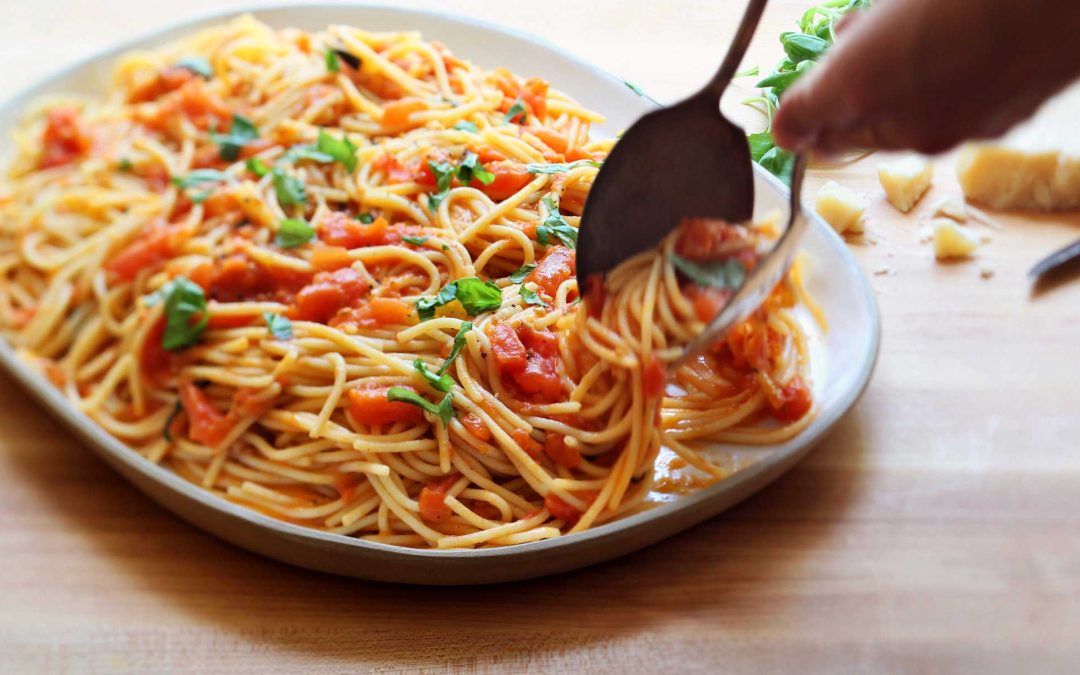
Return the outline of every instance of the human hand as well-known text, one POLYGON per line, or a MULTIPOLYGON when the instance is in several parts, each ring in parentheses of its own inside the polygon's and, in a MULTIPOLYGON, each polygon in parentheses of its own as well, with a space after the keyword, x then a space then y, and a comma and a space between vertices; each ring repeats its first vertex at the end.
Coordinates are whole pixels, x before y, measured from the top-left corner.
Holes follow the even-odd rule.
POLYGON ((944 151, 967 139, 998 136, 1034 112, 1042 102, 1080 76, 1080 0, 880 0, 871 9, 853 14, 829 53, 784 95, 772 127, 777 144, 792 150, 831 153, 853 148, 912 150, 928 154, 944 151))

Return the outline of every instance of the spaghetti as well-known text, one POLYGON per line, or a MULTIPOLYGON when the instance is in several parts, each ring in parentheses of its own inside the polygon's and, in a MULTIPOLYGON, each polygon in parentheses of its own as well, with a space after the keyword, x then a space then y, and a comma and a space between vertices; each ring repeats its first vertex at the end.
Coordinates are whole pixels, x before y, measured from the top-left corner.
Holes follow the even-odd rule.
POLYGON ((579 295, 574 276, 575 229, 590 185, 613 140, 590 140, 590 125, 603 119, 537 80, 479 68, 412 33, 373 33, 338 25, 318 33, 273 29, 245 17, 151 52, 128 54, 116 67, 114 84, 102 100, 49 100, 31 112, 17 136, 18 152, 0 192, 0 319, 8 339, 87 415, 138 453, 223 497, 290 522, 392 544, 444 548, 514 545, 579 531, 647 507, 650 492, 680 488, 654 470, 663 446, 694 473, 697 486, 725 476, 700 450, 717 442, 767 445, 797 434, 813 417, 806 338, 791 310, 803 295, 797 272, 778 286, 764 306, 665 386, 664 371, 752 265, 769 227, 688 221, 656 250, 628 261, 579 295))

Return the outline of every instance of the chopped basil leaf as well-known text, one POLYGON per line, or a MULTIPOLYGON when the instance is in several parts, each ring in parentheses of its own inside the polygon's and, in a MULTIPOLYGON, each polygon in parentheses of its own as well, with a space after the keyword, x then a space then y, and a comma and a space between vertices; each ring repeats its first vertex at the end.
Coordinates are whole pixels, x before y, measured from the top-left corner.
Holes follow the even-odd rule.
POLYGON ((133 168, 133 164, 130 159, 125 157, 120 159, 117 166, 118 170, 122 172, 130 172, 133 168))
POLYGON ((392 401, 404 402, 417 406, 441 419, 444 425, 448 425, 450 421, 454 416, 453 402, 453 393, 447 393, 443 398, 440 404, 436 405, 425 399, 417 393, 402 387, 391 387, 387 392, 387 400, 392 401))
POLYGON ((219 182, 228 182, 232 177, 227 173, 213 169, 195 169, 186 176, 182 177, 174 177, 170 180, 181 189, 185 189, 200 185, 219 182))
POLYGON ((442 373, 435 373, 427 369, 426 365, 421 358, 414 359, 414 367, 429 384, 434 388, 443 392, 449 392, 454 382, 450 376, 442 373))
POLYGON ((484 185, 489 185, 493 182, 495 178, 494 174, 486 170, 483 165, 479 163, 477 154, 471 151, 467 151, 457 171, 457 176, 460 182, 464 185, 469 185, 474 178, 484 185))
POLYGON ((522 286, 520 288, 520 296, 526 305, 534 305, 542 307, 548 307, 547 303, 534 291, 526 287, 522 286))
POLYGON ((360 58, 342 49, 335 49, 332 50, 341 61, 343 61, 354 70, 358 70, 360 67, 362 62, 360 58))
POLYGON ((735 258, 702 262, 692 261, 675 254, 671 254, 671 261, 678 270, 698 286, 736 291, 745 283, 746 271, 741 261, 735 258))
POLYGON ((474 133, 478 133, 478 128, 476 124, 470 121, 462 120, 454 125, 453 129, 463 131, 474 133))
POLYGON ((457 282, 452 282, 441 289, 437 295, 433 298, 422 298, 416 304, 418 315, 421 320, 428 320, 434 317, 436 307, 443 306, 455 300, 457 295, 457 282))
POLYGON ((270 172, 270 168, 259 158, 253 157, 246 160, 245 165, 246 169, 261 179, 270 172))
POLYGON ((363 213, 358 216, 359 222, 366 225, 374 222, 375 218, 371 213, 363 213))
POLYGON ((282 155, 278 162, 283 164, 286 163, 294 163, 298 161, 307 160, 325 164, 330 163, 334 161, 334 157, 320 150, 313 144, 301 144, 293 146, 282 155))
POLYGON ((530 264, 525 264, 509 276, 509 280, 514 283, 520 283, 536 268, 536 264, 528 263, 530 264))
POLYGON ((269 312, 264 312, 263 317, 266 322, 269 332, 276 338, 280 340, 290 340, 293 336, 293 330, 291 321, 287 318, 278 314, 274 314, 269 312))
POLYGON ((641 88, 634 84, 626 80, 623 80, 623 83, 632 91, 639 96, 645 96, 645 95, 641 88))
POLYGON ((275 243, 280 247, 289 249, 295 248, 311 241, 314 236, 315 231, 307 222, 301 219, 297 219, 289 218, 282 221, 279 225, 275 238, 275 243))
POLYGON ((571 249, 576 249, 578 233, 576 228, 567 223, 559 211, 559 207, 551 197, 544 197, 542 201, 548 209, 548 214, 537 229, 537 241, 542 245, 549 245, 552 237, 556 238, 564 245, 571 249))
POLYGON ((463 322, 455 336, 451 352, 437 372, 442 375, 448 370, 463 348, 466 342, 466 334, 474 328, 472 322, 463 322))
POLYGON ((421 246, 428 241, 428 237, 403 236, 402 239, 404 242, 412 244, 417 246, 421 246))
POLYGON ((505 116, 505 121, 509 123, 514 123, 523 124, 527 118, 527 112, 523 102, 519 97, 509 109, 505 116), (520 117, 520 121, 516 119, 520 117))
POLYGON ((220 146, 219 155, 222 160, 229 161, 236 161, 243 146, 249 142, 259 137, 258 131, 251 121, 239 115, 233 114, 230 130, 227 134, 222 134, 212 131, 209 136, 213 142, 220 146))
POLYGON ((214 72, 211 64, 206 58, 198 56, 189 56, 183 58, 177 62, 177 66, 188 70, 205 79, 209 79, 213 77, 214 72))
POLYGON ((325 62, 327 71, 331 73, 336 73, 340 71, 340 65, 337 53, 332 49, 327 49, 325 55, 325 62))
POLYGON ((169 282, 161 291, 161 297, 165 297, 164 312, 166 324, 162 339, 162 346, 165 350, 172 351, 186 347, 196 343, 209 322, 209 315, 207 311, 207 302, 202 288, 185 277, 180 276, 169 282), (191 322, 198 317, 194 324, 191 322))
POLYGON ((333 137, 324 130, 320 129, 317 146, 317 150, 331 157, 336 161, 340 163, 351 173, 355 171, 357 164, 357 158, 356 156, 357 148, 348 138, 343 135, 342 139, 338 140, 333 137))
POLYGON ((485 282, 476 277, 469 277, 457 280, 457 298, 469 314, 474 316, 489 311, 497 310, 501 305, 502 299, 501 291, 497 285, 490 281, 485 282))
POLYGON ((734 79, 754 76, 758 76, 760 72, 760 69, 757 65, 742 71, 738 71, 731 77, 734 79))
POLYGON ((304 183, 298 179, 285 173, 284 169, 279 166, 275 166, 272 171, 274 188, 280 205, 282 206, 306 204, 307 200, 304 183))
POLYGON ((527 171, 532 174, 553 174, 567 172, 583 166, 590 166, 596 168, 600 168, 603 163, 593 160, 583 159, 568 163, 555 163, 551 164, 543 163, 531 163, 526 165, 527 171))
POLYGON ((424 321, 434 317, 436 308, 447 304, 456 299, 460 302, 468 314, 473 316, 497 309, 501 306, 502 298, 501 291, 497 285, 490 281, 485 282, 476 277, 467 277, 450 283, 446 286, 433 298, 423 298, 416 303, 419 318, 424 321))
POLYGON ((455 173, 454 167, 448 162, 436 162, 428 160, 428 165, 436 179, 436 192, 428 195, 428 204, 431 211, 437 210, 439 206, 446 198, 449 194, 450 187, 455 173))

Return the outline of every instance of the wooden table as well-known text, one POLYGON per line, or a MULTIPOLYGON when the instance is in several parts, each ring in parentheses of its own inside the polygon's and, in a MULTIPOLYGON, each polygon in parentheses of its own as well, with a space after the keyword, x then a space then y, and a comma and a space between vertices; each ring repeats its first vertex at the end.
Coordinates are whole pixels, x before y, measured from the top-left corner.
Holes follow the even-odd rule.
MULTIPOLYGON (((147 671, 195 669, 236 672, 474 669, 493 671, 790 671, 1067 670, 1080 656, 1080 282, 1031 300, 1024 271, 1041 255, 1080 235, 1080 217, 1007 218, 975 262, 939 266, 920 238, 918 216, 902 218, 880 199, 872 158, 833 174, 875 198, 866 242, 851 247, 872 277, 884 319, 884 344, 875 378, 862 401, 811 457, 772 487, 719 519, 623 560, 559 577, 489 588, 430 589, 387 586, 324 576, 249 555, 182 523, 128 486, 5 381, 0 383, 0 670, 147 671)), ((742 2, 695 0, 668 3, 562 0, 534 4, 460 0, 402 3, 443 7, 536 32, 637 83, 660 99, 671 99, 703 79, 718 61, 742 2)), ((90 3, 38 0, 6 7, 0 26, 0 83, 5 94, 74 58, 121 38, 230 1, 208 0, 90 3)), ((748 61, 768 65, 777 59, 776 37, 811 0, 773 1, 748 61)), ((936 186, 919 211, 956 188, 949 160, 938 160, 936 186)), ((811 192, 827 176, 819 171, 810 179, 811 192)))

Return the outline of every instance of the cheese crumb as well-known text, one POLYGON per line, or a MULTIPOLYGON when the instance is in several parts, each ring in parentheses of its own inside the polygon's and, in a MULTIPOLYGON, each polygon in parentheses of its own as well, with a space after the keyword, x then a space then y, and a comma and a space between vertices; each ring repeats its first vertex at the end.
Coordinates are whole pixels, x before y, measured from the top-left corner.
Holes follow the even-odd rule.
POLYGON ((936 257, 940 260, 955 258, 968 258, 979 245, 979 237, 966 227, 959 225, 954 221, 944 218, 937 218, 930 222, 933 228, 933 239, 936 257))
POLYGON ((834 228, 838 233, 843 234, 849 232, 855 234, 864 233, 864 215, 869 206, 869 200, 853 190, 834 181, 829 181, 816 192, 815 208, 820 216, 834 228))
POLYGON ((941 216, 946 217, 961 223, 966 223, 968 219, 968 214, 965 202, 955 197, 947 197, 940 201, 935 208, 933 216, 941 216))
POLYGON ((930 187, 932 178, 932 164, 925 158, 918 156, 909 156, 890 163, 883 163, 878 166, 878 176, 888 201, 899 210, 905 213, 910 212, 930 187))

